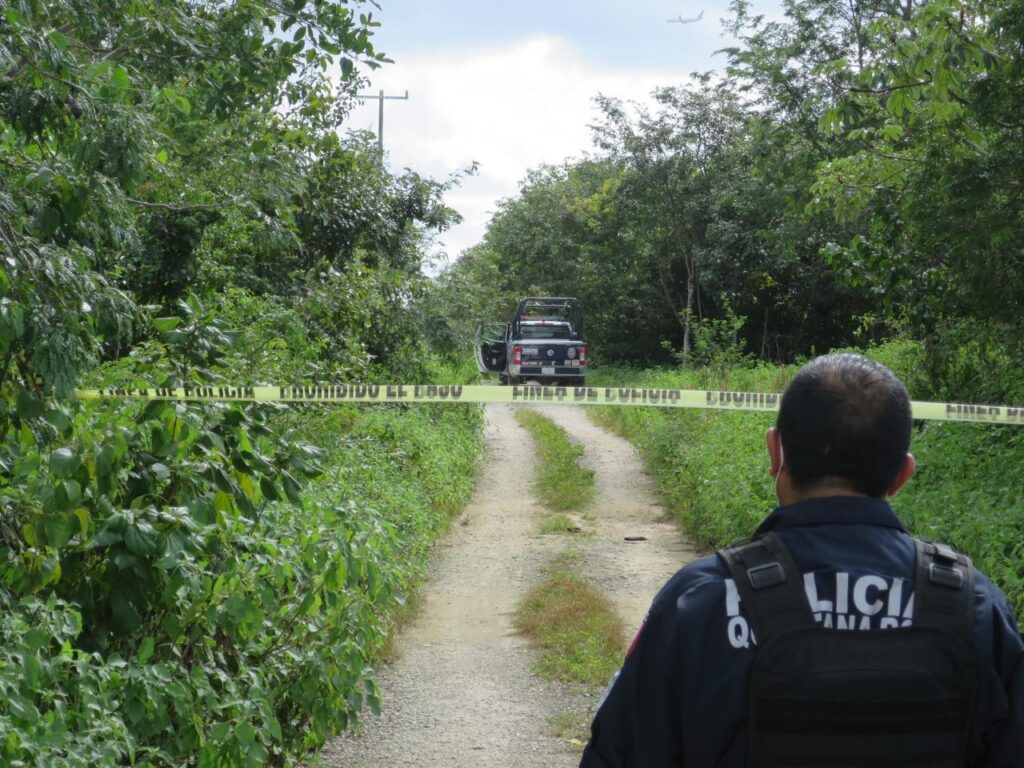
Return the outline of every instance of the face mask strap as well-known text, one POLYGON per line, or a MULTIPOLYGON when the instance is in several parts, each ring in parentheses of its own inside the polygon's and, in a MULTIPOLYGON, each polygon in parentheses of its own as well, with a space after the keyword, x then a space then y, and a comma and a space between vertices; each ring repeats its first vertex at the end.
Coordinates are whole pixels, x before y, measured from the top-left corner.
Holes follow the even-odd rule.
POLYGON ((781 441, 780 439, 779 446, 779 467, 777 472, 775 476, 775 490, 777 496, 778 494, 778 486, 782 471, 784 467, 784 456, 781 441))

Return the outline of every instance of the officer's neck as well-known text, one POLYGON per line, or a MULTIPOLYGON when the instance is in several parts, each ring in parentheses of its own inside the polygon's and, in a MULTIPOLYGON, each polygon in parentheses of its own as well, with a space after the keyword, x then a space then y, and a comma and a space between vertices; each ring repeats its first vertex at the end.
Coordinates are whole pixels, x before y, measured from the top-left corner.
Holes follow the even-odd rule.
POLYGON ((814 499, 841 496, 864 496, 866 495, 856 490, 847 482, 841 478, 827 478, 808 486, 794 486, 784 475, 777 484, 777 495, 780 505, 784 506, 814 499))

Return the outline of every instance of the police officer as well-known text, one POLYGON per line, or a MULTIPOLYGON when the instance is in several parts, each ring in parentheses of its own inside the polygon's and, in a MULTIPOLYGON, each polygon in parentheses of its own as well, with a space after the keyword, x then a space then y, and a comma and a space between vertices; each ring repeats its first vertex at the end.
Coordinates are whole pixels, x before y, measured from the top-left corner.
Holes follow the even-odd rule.
POLYGON ((910 403, 905 387, 887 368, 856 354, 819 357, 800 370, 783 395, 776 425, 766 439, 779 505, 762 523, 753 538, 762 559, 743 561, 743 549, 700 558, 680 570, 658 594, 623 666, 596 713, 580 768, 737 767, 769 765, 836 766, 918 766, 1024 767, 1024 644, 1005 596, 962 557, 945 547, 915 543, 885 501, 913 476, 910 403), (827 687, 828 674, 800 674, 859 657, 865 684, 846 680, 837 692, 827 687), (961 697, 939 695, 902 667, 941 687, 960 674, 961 697), (795 640, 803 650, 788 649, 763 664, 789 665, 785 670, 759 668, 773 645, 795 640), (759 589, 785 591, 787 577, 791 594, 765 611, 759 589), (808 624, 794 633, 771 623, 785 615, 782 621, 808 624), (907 642, 930 645, 907 655, 907 642), (808 694, 791 692, 813 677, 808 694), (961 596, 964 617, 949 607, 961 596), (773 694, 763 692, 774 681, 785 680, 773 694), (900 758, 903 749, 918 750, 913 758, 900 758), (946 663, 945 673, 928 668, 946 663), (777 542, 769 552, 762 543, 777 542))

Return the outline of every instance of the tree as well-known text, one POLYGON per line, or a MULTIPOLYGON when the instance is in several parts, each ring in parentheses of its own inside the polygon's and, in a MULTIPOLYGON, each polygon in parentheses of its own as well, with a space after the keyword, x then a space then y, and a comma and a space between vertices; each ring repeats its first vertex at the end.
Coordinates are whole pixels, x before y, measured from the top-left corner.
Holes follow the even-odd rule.
POLYGON ((1008 2, 977 8, 936 0, 899 16, 879 20, 868 30, 871 61, 852 82, 845 96, 823 117, 827 127, 847 140, 847 151, 821 167, 817 192, 839 218, 862 217, 871 220, 867 232, 832 246, 831 259, 853 279, 887 297, 890 312, 900 315, 927 344, 934 387, 947 396, 968 397, 972 391, 992 399, 1023 396, 1012 371, 1024 352, 1019 340, 1024 307, 1021 272, 1024 267, 1024 196, 1024 127, 1016 105, 1024 92, 1021 46, 1024 34, 1020 4, 1008 2), (955 371, 964 364, 985 372, 972 383, 955 371), (973 347, 966 360, 956 351, 973 347))

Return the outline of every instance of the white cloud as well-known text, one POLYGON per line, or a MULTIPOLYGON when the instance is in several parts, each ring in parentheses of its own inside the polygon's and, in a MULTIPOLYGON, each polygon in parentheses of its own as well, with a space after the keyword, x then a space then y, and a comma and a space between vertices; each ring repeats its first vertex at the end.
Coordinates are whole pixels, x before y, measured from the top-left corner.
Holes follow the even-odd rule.
MULTIPOLYGON (((409 92, 410 101, 385 101, 384 141, 391 168, 407 167, 436 178, 443 178, 475 161, 479 163, 479 174, 466 180, 448 195, 448 202, 463 214, 465 223, 443 234, 440 241, 452 258, 481 239, 497 200, 513 195, 528 170, 542 163, 558 163, 592 149, 590 125, 598 117, 592 100, 598 93, 631 100, 644 100, 656 86, 680 84, 689 79, 685 72, 605 69, 590 63, 565 39, 543 35, 492 48, 448 49, 394 57, 397 61, 372 74, 373 83, 363 92, 374 93, 382 87, 388 95, 409 92)), ((347 128, 377 131, 377 100, 366 102, 351 115, 347 128)))

